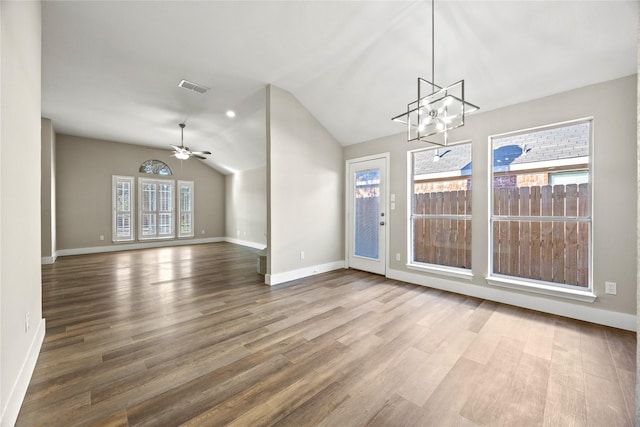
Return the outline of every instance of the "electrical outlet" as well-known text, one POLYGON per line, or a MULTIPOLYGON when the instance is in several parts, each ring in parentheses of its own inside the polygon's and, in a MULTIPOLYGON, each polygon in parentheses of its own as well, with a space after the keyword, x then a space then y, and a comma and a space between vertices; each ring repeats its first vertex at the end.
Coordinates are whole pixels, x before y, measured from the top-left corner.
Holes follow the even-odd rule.
POLYGON ((617 294, 617 284, 614 282, 605 282, 605 293, 615 295, 617 294))
POLYGON ((396 261, 401 261, 401 255, 400 253, 396 253, 396 261))
POLYGON ((300 259, 303 260, 304 260, 305 256, 305 255, 304 251, 301 251, 300 254, 300 259))
POLYGON ((31 313, 27 312, 25 314, 25 333, 28 333, 30 330, 30 314, 31 313))
POLYGON ((205 234, 205 230, 203 228, 201 231, 202 236, 203 235, 205 234))
POLYGON ((100 241, 104 241, 105 237, 104 235, 99 235, 99 239, 100 241))

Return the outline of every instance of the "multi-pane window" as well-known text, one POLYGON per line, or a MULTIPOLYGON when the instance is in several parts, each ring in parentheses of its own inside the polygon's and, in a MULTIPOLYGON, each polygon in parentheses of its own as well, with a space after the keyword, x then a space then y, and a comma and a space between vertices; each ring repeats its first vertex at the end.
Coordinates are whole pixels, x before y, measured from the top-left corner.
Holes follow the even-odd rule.
POLYGON ((410 153, 411 179, 411 208, 410 225, 411 233, 410 252, 410 263, 414 265, 434 265, 467 269, 471 269, 471 198, 472 194, 471 167, 471 143, 463 143, 450 146, 417 151, 410 153))
POLYGON ((112 176, 112 211, 113 209, 112 240, 118 242, 130 241, 134 239, 133 208, 133 191, 134 177, 112 176))
POLYGON ((178 214, 179 218, 178 233, 178 237, 193 237, 194 235, 193 209, 194 205, 193 201, 194 189, 194 183, 190 181, 178 181, 179 201, 179 210, 178 214))
POLYGON ((134 241, 136 234, 135 220, 137 216, 138 240, 162 239, 175 237, 177 228, 178 238, 194 237, 194 181, 178 181, 178 192, 174 191, 176 187, 174 180, 163 180, 138 178, 138 190, 137 215, 134 199, 135 177, 112 176, 112 241, 117 242, 123 242, 134 241))
POLYGON ((587 120, 555 126, 491 137, 493 171, 492 176, 491 230, 492 252, 492 275, 505 276, 556 286, 590 288, 591 227, 591 184, 590 179, 591 121, 587 120))
POLYGON ((152 180, 139 178, 139 216, 140 220, 139 229, 139 240, 149 239, 168 238, 174 237, 174 229, 173 225, 174 217, 174 203, 173 199, 174 189, 174 181, 162 180, 152 180))
POLYGON ((147 160, 141 164, 140 169, 139 167, 139 172, 149 174, 163 175, 164 176, 172 175, 172 172, 169 166, 165 163, 159 160, 147 160))

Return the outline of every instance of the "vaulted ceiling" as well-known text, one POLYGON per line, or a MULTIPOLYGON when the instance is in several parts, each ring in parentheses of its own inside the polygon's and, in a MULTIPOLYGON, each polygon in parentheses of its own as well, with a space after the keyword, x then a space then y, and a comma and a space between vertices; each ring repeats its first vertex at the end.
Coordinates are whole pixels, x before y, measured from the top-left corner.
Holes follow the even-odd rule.
MULTIPOLYGON (((265 86, 270 83, 291 92, 341 144, 347 145, 403 131, 402 126, 389 120, 416 97, 416 77, 431 78, 431 3, 422 1, 103 1, 44 1, 42 14, 43 84, 43 117, 52 118, 56 132, 167 149, 180 141, 179 123, 186 121, 185 144, 194 149, 214 152, 206 162, 224 173, 255 168, 265 164, 265 86), (177 87, 182 78, 210 87, 207 94, 199 94, 177 87), (230 108, 238 114, 231 120, 224 113, 230 108)), ((465 78, 466 97, 484 111, 636 73, 638 1, 444 1, 435 3, 435 82, 444 86, 465 78)))

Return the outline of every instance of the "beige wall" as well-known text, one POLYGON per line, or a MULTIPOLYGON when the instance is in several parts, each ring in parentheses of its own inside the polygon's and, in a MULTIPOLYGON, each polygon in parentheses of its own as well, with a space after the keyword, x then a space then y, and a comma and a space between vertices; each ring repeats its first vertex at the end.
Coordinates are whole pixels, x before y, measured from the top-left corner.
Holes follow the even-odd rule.
MULTIPOLYGON (((485 279, 489 272, 488 238, 489 208, 488 202, 489 182, 489 157, 488 136, 496 134, 587 117, 594 117, 593 168, 594 186, 593 239, 593 285, 597 298, 594 304, 570 301, 574 304, 634 315, 636 314, 636 245, 634 232, 636 225, 636 75, 627 77, 484 113, 480 112, 468 117, 466 125, 452 132, 452 140, 473 140, 473 223, 472 260, 473 280, 459 282, 460 292, 465 293, 469 286, 487 287, 485 279), (604 294, 604 281, 617 282, 617 295, 604 294)), ((408 143, 404 133, 345 147, 345 160, 385 152, 391 152, 390 171, 390 192, 396 195, 396 210, 391 212, 389 252, 389 269, 436 278, 443 277, 407 269, 407 151, 427 146, 427 143, 408 143), (400 253, 402 261, 395 261, 395 253, 400 253)), ((529 299, 530 294, 514 291, 504 291, 518 293, 529 299)), ((554 297, 542 297, 552 301, 554 297)))
POLYGON ((269 218, 268 245, 270 252, 268 270, 271 276, 310 267, 312 275, 314 266, 344 261, 343 238, 343 166, 342 148, 326 130, 290 93, 270 85, 267 92, 267 119, 269 218), (301 260, 301 252, 306 254, 301 260))
POLYGON ((41 256, 40 219, 41 73, 41 2, 1 2, 0 4, 0 157, 0 412, 0 426, 10 426, 14 424, 38 355, 45 329, 41 308, 41 256), (25 328, 27 313, 29 313, 29 329, 25 328))
MULTIPOLYGON (((133 145, 65 135, 57 135, 56 143, 57 249, 62 250, 107 246, 111 245, 112 203, 112 175, 156 177, 163 178, 157 175, 149 175, 138 172, 141 163, 150 159, 160 160, 168 164, 174 173, 171 179, 180 180, 190 180, 195 182, 195 238, 225 237, 225 213, 224 176, 196 159, 181 161, 170 156, 170 152, 133 145), (99 239, 100 235, 104 235, 104 242, 99 239)), ((126 250, 126 243, 118 244, 126 250)))
POLYGON ((56 197, 55 188, 55 132, 52 123, 50 119, 43 118, 41 121, 41 138, 42 142, 41 149, 41 245, 41 258, 48 263, 53 262, 56 251, 56 206, 55 201, 56 197))
POLYGON ((239 172, 225 176, 226 186, 225 196, 226 222, 226 237, 248 244, 257 246, 266 245, 267 241, 266 232, 267 226, 266 167, 256 169, 239 172))

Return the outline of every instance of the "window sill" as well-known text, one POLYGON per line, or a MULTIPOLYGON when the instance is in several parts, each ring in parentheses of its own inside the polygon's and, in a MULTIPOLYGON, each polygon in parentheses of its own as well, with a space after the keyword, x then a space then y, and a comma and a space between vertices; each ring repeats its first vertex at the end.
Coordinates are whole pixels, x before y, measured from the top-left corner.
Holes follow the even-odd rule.
POLYGON ((552 296, 586 302, 593 303, 597 297, 591 290, 581 290, 558 287, 551 285, 547 285, 540 283, 514 279, 509 277, 495 276, 490 276, 486 278, 487 283, 491 285, 520 290, 552 296))
POLYGON ((440 266, 432 265, 410 264, 406 264, 406 267, 411 270, 419 271, 429 273, 458 278, 458 279, 471 280, 473 277, 471 270, 461 268, 440 266))
POLYGON ((161 237, 156 237, 138 238, 139 243, 140 242, 153 241, 172 240, 175 240, 175 236, 163 236, 161 237))

